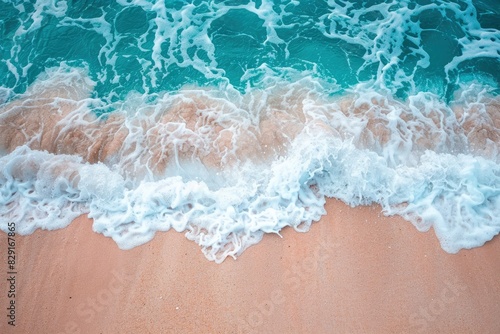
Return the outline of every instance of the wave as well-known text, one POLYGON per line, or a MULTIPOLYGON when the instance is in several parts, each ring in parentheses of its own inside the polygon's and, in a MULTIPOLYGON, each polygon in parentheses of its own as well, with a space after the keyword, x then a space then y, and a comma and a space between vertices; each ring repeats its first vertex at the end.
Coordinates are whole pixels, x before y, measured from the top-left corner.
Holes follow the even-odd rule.
POLYGON ((419 93, 402 100, 360 84, 340 95, 331 96, 318 80, 310 76, 294 81, 276 81, 264 88, 248 88, 244 93, 232 88, 185 86, 181 90, 151 94, 130 93, 125 99, 110 105, 92 95, 96 85, 85 69, 62 66, 46 70, 23 95, 4 104, 0 110, 0 229, 7 232, 7 222, 15 221, 19 233, 28 234, 39 228, 54 229, 65 227, 77 216, 86 213, 94 220, 93 230, 112 238, 124 250, 150 241, 157 231, 177 230, 199 244, 208 259, 221 262, 228 256, 236 257, 251 245, 259 242, 265 233, 278 233, 287 225, 304 232, 324 214, 325 197, 335 197, 353 206, 379 203, 387 215, 398 214, 412 222, 420 232, 433 228, 445 251, 455 253, 461 249, 480 246, 500 232, 500 171, 498 150, 500 101, 487 86, 476 83, 463 84, 449 104, 432 93, 419 93), (99 115, 96 110, 111 107, 113 112, 99 115))

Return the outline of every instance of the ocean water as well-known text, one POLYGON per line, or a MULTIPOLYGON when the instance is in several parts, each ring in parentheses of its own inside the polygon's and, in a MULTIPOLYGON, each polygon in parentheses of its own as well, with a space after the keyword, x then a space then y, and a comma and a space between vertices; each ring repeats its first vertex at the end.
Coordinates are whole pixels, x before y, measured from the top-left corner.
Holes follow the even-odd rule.
POLYGON ((380 203, 385 215, 401 215, 422 232, 433 228, 444 250, 453 254, 461 249, 481 246, 500 232, 500 3, 496 0, 405 0, 327 1, 207 0, 177 1, 119 0, 114 1, 0 0, 0 229, 7 233, 7 224, 14 221, 19 234, 29 234, 38 229, 61 229, 84 212, 94 219, 93 230, 114 239, 120 248, 128 249, 152 240, 156 232, 173 229, 199 244, 208 259, 218 262, 240 255, 247 247, 260 241, 265 233, 278 233, 287 225, 304 232, 325 213, 325 197, 338 198, 352 206, 380 203))

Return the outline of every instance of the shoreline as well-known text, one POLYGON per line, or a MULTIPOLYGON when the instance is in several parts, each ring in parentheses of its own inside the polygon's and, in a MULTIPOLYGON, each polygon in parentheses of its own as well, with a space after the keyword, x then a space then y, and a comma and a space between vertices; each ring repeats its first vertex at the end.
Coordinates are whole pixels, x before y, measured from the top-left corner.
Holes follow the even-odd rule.
MULTIPOLYGON (((500 307, 500 240, 497 236, 481 247, 451 255, 442 250, 434 232, 422 233, 400 217, 384 217, 377 206, 351 208, 337 200, 328 199, 326 205, 327 214, 306 233, 299 233, 290 228, 283 229, 281 238, 277 235, 265 235, 260 243, 249 248, 236 260, 228 258, 221 265, 208 261, 196 244, 175 231, 159 233, 148 243, 130 250, 120 250, 111 238, 92 232, 91 219, 81 216, 66 228, 54 231, 38 231, 28 236, 16 236, 18 274, 16 327, 8 326, 4 315, 0 328, 3 333, 196 333, 202 331, 208 333, 383 333, 468 332, 495 333, 500 330, 498 311, 500 307)), ((0 247, 7 250, 7 235, 3 234, 0 247)), ((3 251, 0 259, 6 266, 7 254, 3 251)), ((7 291, 6 280, 2 280, 1 291, 7 291)))

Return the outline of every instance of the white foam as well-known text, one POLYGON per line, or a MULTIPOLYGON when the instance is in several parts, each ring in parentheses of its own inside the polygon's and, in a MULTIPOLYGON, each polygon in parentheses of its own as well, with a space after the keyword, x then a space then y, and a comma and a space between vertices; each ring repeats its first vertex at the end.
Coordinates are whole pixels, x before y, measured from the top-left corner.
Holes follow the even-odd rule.
POLYGON ((377 74, 372 76, 376 85, 380 88, 394 92, 405 85, 411 85, 411 93, 418 92, 414 78, 418 70, 429 68, 430 62, 430 54, 424 47, 422 33, 426 31, 441 31, 438 22, 434 28, 423 28, 421 20, 424 20, 427 13, 436 12, 445 20, 450 22, 457 31, 462 30, 461 37, 456 39, 457 49, 461 51, 449 62, 444 67, 444 73, 449 84, 456 81, 451 74, 457 72, 461 64, 468 60, 476 59, 482 57, 498 59, 500 52, 500 31, 493 29, 485 29, 481 28, 474 5, 472 1, 460 1, 460 3, 439 0, 424 4, 419 4, 412 1, 392 1, 360 6, 355 3, 330 0, 328 4, 331 12, 320 17, 317 26, 324 36, 362 47, 365 51, 363 56, 364 62, 357 72, 369 71, 372 66, 377 67, 377 74))
POLYGON ((287 225, 304 232, 324 214, 325 196, 339 198, 350 205, 381 204, 386 214, 399 214, 407 218, 422 232, 433 227, 444 249, 449 252, 479 246, 500 232, 500 168, 498 158, 499 125, 490 119, 499 111, 500 101, 489 95, 486 88, 476 85, 464 87, 451 108, 432 94, 420 93, 402 102, 358 86, 350 95, 333 98, 322 95, 321 83, 308 78, 292 83, 275 83, 266 90, 250 89, 244 94, 231 90, 192 87, 173 93, 165 93, 153 101, 146 96, 131 94, 128 99, 113 106, 118 110, 98 119, 89 108, 99 101, 87 98, 93 84, 82 71, 62 67, 51 70, 22 97, 4 106, 0 113, 0 151, 4 152, 0 159, 0 229, 7 231, 7 223, 14 220, 20 234, 30 234, 37 228, 60 229, 84 212, 94 219, 94 230, 114 239, 121 248, 127 249, 149 241, 157 231, 177 230, 199 244, 208 259, 221 262, 228 256, 237 256, 267 233, 278 233, 287 225), (476 149, 489 141, 489 150, 476 149), (21 133, 15 124, 23 124, 21 133))

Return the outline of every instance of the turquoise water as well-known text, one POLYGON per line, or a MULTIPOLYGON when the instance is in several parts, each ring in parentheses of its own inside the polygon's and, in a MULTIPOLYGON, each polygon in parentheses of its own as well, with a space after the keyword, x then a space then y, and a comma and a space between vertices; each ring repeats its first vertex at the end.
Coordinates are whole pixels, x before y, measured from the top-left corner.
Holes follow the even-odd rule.
POLYGON ((199 243, 209 259, 220 261, 229 255, 236 256, 267 233, 278 233, 285 225, 304 231, 324 214, 324 197, 337 197, 352 205, 380 203, 386 214, 401 214, 422 231, 434 227, 444 249, 451 252, 481 245, 500 232, 500 172, 498 151, 500 134, 500 4, 496 1, 158 1, 136 0, 99 1, 0 1, 0 111, 2 172, 0 182, 2 191, 1 228, 14 216, 22 233, 64 227, 78 214, 87 213, 95 219, 94 230, 113 238, 124 249, 149 241, 156 231, 177 230, 199 243), (16 171, 27 166, 37 167, 20 177, 16 171))
POLYGON ((1 35, 1 56, 0 75, 3 87, 20 94, 47 68, 66 62, 72 66, 87 66, 92 79, 98 83, 95 94, 102 99, 122 99, 131 91, 150 94, 178 89, 187 83, 205 86, 231 85, 242 92, 247 87, 262 84, 260 77, 273 70, 281 77, 287 71, 305 73, 332 83, 331 92, 351 88, 360 82, 374 81, 376 87, 387 88, 400 99, 420 91, 428 91, 448 99, 461 80, 476 80, 489 83, 497 92, 500 76, 498 28, 500 5, 494 1, 357 1, 350 2, 334 1, 267 1, 160 1, 155 4, 145 1, 39 1, 2 1, 0 5, 1 35))

